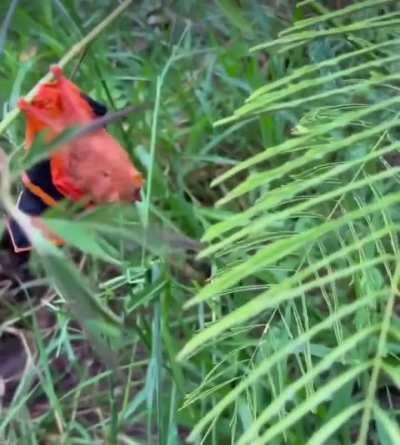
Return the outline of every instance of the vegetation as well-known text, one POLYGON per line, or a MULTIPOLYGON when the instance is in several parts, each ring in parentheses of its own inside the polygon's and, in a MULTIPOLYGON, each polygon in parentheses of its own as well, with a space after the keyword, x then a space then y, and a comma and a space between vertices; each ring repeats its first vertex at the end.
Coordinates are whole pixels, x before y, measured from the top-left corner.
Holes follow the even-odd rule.
MULTIPOLYGON (((134 2, 98 34, 74 50, 65 71, 87 94, 114 110, 134 104, 138 109, 109 127, 131 155, 147 179, 142 201, 133 207, 110 206, 87 213, 67 204, 46 214, 46 223, 68 241, 68 248, 58 249, 48 243, 25 221, 36 249, 29 265, 37 278, 20 284, 26 301, 11 304, 9 281, 2 286, 0 351, 5 351, 0 368, 0 442, 24 444, 180 444, 188 440, 198 444, 400 444, 399 281, 399 97, 400 1, 389 0, 274 2, 222 0, 211 1, 177 0, 159 6, 150 1, 134 2), (17 375, 8 375, 23 355, 17 375)), ((86 37, 120 3, 108 1, 39 0, 0 3, 3 24, 0 33, 0 93, 5 117, 1 124, 1 146, 10 161, 2 166, 3 207, 12 212, 21 170, 52 149, 40 140, 31 157, 23 157, 24 121, 7 113, 48 71, 48 67, 69 54, 69 49, 86 37)), ((62 138, 75 137, 69 131, 62 138)))

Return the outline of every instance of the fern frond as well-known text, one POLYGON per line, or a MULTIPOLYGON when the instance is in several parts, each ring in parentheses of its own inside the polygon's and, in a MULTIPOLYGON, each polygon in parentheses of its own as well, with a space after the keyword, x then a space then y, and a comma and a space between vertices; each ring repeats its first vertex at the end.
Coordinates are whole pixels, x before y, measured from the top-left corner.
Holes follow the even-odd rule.
POLYGON ((399 278, 400 170, 397 159, 400 148, 400 68, 399 2, 392 0, 363 0, 336 11, 328 10, 325 4, 308 1, 297 4, 297 10, 308 17, 296 22, 274 40, 257 45, 252 51, 271 51, 273 60, 288 60, 288 73, 256 89, 233 115, 220 121, 216 125, 267 119, 287 126, 287 138, 237 163, 213 181, 212 187, 225 187, 240 175, 241 181, 226 191, 217 205, 230 207, 230 212, 206 230, 203 241, 210 243, 201 253, 200 258, 210 258, 214 267, 213 278, 185 305, 211 311, 213 322, 202 327, 185 345, 177 357, 181 360, 198 354, 205 359, 210 349, 216 372, 212 380, 205 380, 187 401, 194 406, 201 400, 204 413, 191 432, 190 440, 205 439, 221 418, 232 420, 237 426, 230 439, 238 445, 275 443, 281 435, 287 443, 322 444, 341 432, 361 445, 383 433, 396 444, 399 437, 396 414, 380 404, 380 390, 400 385, 397 341, 399 337, 397 308, 399 278), (245 349, 235 346, 227 340, 240 327, 240 336, 247 340, 245 349), (237 357, 238 367, 215 362, 224 356, 237 357), (254 334, 253 326, 265 323, 263 334, 254 334), (379 433, 370 427, 372 419, 379 425, 379 433), (304 431, 303 443, 295 434, 304 431), (273 344, 277 332, 280 339, 278 345, 273 344))

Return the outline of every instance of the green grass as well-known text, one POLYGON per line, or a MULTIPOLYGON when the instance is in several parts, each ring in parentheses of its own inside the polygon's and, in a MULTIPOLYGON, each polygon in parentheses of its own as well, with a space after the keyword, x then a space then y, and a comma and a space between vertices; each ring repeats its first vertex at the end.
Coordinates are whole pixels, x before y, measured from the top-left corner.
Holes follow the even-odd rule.
MULTIPOLYGON (((161 7, 149 1, 135 2, 93 39, 90 33, 119 3, 108 1, 37 0, 1 2, 0 55, 0 98, 4 119, 1 124, 0 145, 10 159, 10 177, 2 175, 3 206, 11 211, 18 187, 21 164, 24 133, 24 119, 6 113, 60 60, 68 61, 64 71, 81 89, 113 110, 135 104, 139 109, 109 127, 147 178, 142 201, 133 207, 109 206, 76 219, 77 208, 68 205, 47 214, 48 225, 70 242, 67 248, 56 249, 32 231, 35 253, 29 264, 40 282, 24 283, 25 292, 33 297, 26 303, 10 304, 5 296, 0 299, 2 342, 16 334, 28 359, 13 399, 0 405, 0 442, 10 444, 183 444, 188 438, 197 444, 306 444, 399 444, 399 408, 398 288, 399 167, 389 158, 399 150, 398 2, 394 1, 306 2, 275 1, 266 6, 257 0, 175 1, 161 7), (68 52, 80 41, 85 50, 68 52)), ((50 148, 39 142, 35 156, 50 148)))
MULTIPOLYGON (((261 130, 269 139, 271 123, 256 122, 227 129, 213 129, 213 123, 232 112, 256 86, 261 86, 265 70, 255 57, 248 56, 249 47, 282 26, 266 8, 258 8, 255 2, 246 14, 224 1, 218 6, 185 1, 168 8, 154 8, 149 4, 131 6, 66 67, 66 73, 86 92, 112 109, 143 104, 143 112, 129 116, 110 128, 128 150, 147 178, 144 201, 135 208, 116 213, 105 209, 85 220, 71 224, 70 212, 52 215, 49 224, 81 251, 73 257, 82 274, 67 261, 74 249, 66 248, 63 256, 39 239, 32 266, 43 277, 43 269, 59 291, 58 295, 50 291, 41 301, 33 300, 33 308, 22 306, 2 309, 4 324, 26 329, 33 337, 35 367, 26 371, 22 392, 2 411, 1 438, 8 443, 35 443, 45 437, 52 443, 135 443, 181 443, 202 411, 200 407, 180 409, 184 398, 208 371, 209 364, 177 363, 176 356, 199 324, 209 322, 210 313, 183 310, 183 306, 192 296, 207 274, 208 266, 196 261, 193 253, 185 254, 188 239, 199 240, 206 228, 227 215, 211 206, 225 193, 224 187, 211 191, 209 184, 217 171, 223 171, 258 150, 261 130), (91 372, 79 357, 79 345, 89 336, 98 356, 106 365, 98 364, 99 369, 91 372), (61 372, 53 363, 66 356, 68 365, 79 378, 68 392, 60 383, 61 372), (48 311, 56 322, 46 330, 38 328, 37 311, 48 311), (38 400, 46 400, 41 415, 30 416, 38 400), (77 318, 85 328, 82 333, 72 321, 77 318), (249 24, 258 19, 260 26, 256 31, 249 24), (107 315, 107 305, 115 315, 107 315)), ((2 58, 0 93, 4 111, 15 106, 17 99, 31 89, 41 77, 114 8, 112 2, 87 3, 77 8, 73 2, 41 2, 19 4, 8 26, 2 58)), ((2 133, 2 147, 13 157, 18 156, 23 140, 23 119, 19 118, 2 133)), ((222 437, 229 437, 229 425, 221 427, 222 437)), ((93 361, 93 353, 85 352, 82 360, 93 361)), ((11 6, 4 3, 0 8, 4 17, 11 6)))

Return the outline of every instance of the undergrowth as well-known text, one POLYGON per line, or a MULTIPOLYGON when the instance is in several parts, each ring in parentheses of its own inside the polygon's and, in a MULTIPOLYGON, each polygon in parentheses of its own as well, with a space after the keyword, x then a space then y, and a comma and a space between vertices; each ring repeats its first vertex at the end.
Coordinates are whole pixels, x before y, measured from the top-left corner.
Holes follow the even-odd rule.
POLYGON ((398 282, 398 180, 399 2, 393 0, 274 2, 220 0, 209 1, 134 2, 86 45, 85 39, 120 3, 109 1, 37 0, 31 2, 13 1, 0 3, 3 24, 0 33, 0 97, 4 117, 0 143, 9 161, 9 182, 3 169, 3 204, 12 209, 21 172, 24 132, 24 120, 7 112, 78 42, 84 42, 64 70, 84 92, 114 110, 135 104, 137 111, 108 126, 147 178, 141 201, 133 207, 109 206, 77 218, 75 209, 68 205, 46 214, 47 224, 68 241, 68 247, 59 250, 34 234, 35 253, 29 264, 37 280, 21 283, 26 302, 9 304, 7 283, 3 284, 0 305, 2 333, 0 349, 6 358, 0 366, 0 440, 7 444, 180 443, 334 444, 399 443, 398 282))

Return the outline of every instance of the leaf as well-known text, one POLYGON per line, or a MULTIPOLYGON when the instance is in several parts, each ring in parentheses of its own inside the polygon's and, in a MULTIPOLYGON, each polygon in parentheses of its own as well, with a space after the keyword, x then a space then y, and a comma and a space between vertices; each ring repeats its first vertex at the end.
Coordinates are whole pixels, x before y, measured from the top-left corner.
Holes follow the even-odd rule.
POLYGON ((275 437, 283 432, 292 424, 302 417, 306 412, 310 411, 322 402, 333 396, 334 392, 347 383, 355 378, 361 373, 367 370, 371 365, 371 363, 364 363, 350 369, 335 377, 326 384, 305 401, 297 406, 296 409, 279 421, 275 423, 264 432, 260 438, 254 438, 252 435, 252 430, 248 430, 238 441, 238 445, 244 445, 249 443, 253 443, 256 445, 266 444, 275 437))
MULTIPOLYGON (((294 354, 299 347, 311 339, 325 329, 330 329, 334 323, 342 318, 352 314, 382 294, 374 294, 347 306, 343 307, 337 312, 294 339, 284 347, 280 349, 272 355, 267 357, 232 390, 221 399, 205 416, 200 419, 193 429, 189 437, 192 442, 206 426, 209 422, 215 422, 218 417, 228 405, 234 402, 239 396, 243 392, 252 385, 260 378, 264 375, 278 363, 291 354, 294 354)), ((181 353, 178 357, 183 357, 181 353)))
POLYGON ((74 316, 81 324, 86 331, 93 345, 101 360, 110 367, 116 366, 116 359, 115 352, 122 339, 123 328, 122 321, 100 301, 98 296, 93 293, 88 284, 73 264, 63 255, 61 251, 44 239, 40 234, 36 235, 34 234, 31 238, 34 246, 40 256, 53 285, 57 290, 66 300, 74 316))
POLYGON ((361 410, 363 406, 362 402, 352 405, 336 415, 326 423, 315 433, 311 437, 305 445, 318 445, 326 443, 329 437, 333 436, 340 427, 361 410))
POLYGON ((400 444, 400 430, 399 425, 397 421, 392 419, 389 415, 376 404, 374 406, 374 412, 376 420, 378 424, 385 432, 393 445, 397 445, 400 444))
POLYGON ((244 33, 247 34, 253 34, 253 29, 251 23, 248 22, 241 10, 240 7, 235 4, 235 0, 217 0, 217 4, 223 13, 230 22, 244 33))
POLYGON ((90 224, 86 224, 75 221, 72 222, 66 219, 47 218, 43 219, 51 231, 53 231, 69 244, 78 248, 82 251, 86 253, 112 263, 118 264, 120 262, 114 258, 119 254, 112 246, 106 243, 99 235, 90 224))

